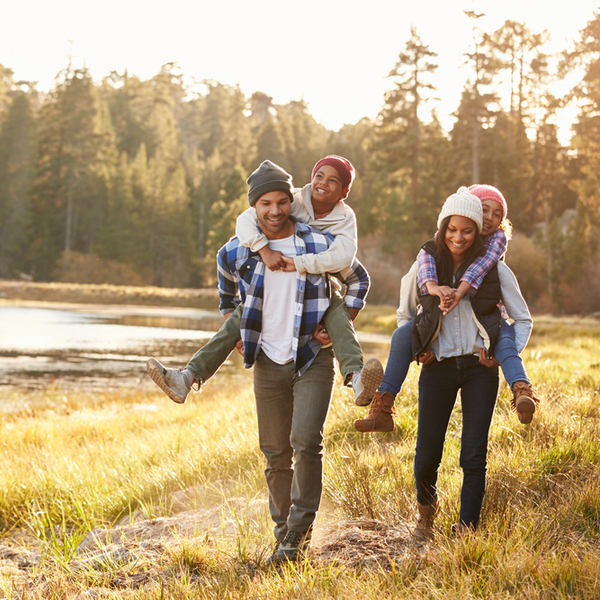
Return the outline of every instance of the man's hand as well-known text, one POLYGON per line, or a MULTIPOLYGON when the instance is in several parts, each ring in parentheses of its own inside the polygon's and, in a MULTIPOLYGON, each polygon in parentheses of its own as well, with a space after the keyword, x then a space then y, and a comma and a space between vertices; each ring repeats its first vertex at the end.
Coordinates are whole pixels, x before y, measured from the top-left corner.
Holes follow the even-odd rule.
POLYGON ((265 246, 258 251, 263 261, 267 267, 272 271, 276 271, 280 269, 284 269, 286 267, 286 263, 284 255, 279 251, 273 250, 267 246, 265 246))
POLYGON ((435 354, 432 350, 428 348, 426 350, 419 354, 418 359, 419 357, 419 363, 424 365, 428 365, 436 359, 435 354))
POLYGON ((240 338, 237 342, 235 346, 236 349, 241 356, 243 356, 244 355, 243 340, 240 338))
POLYGON ((295 263, 293 259, 293 258, 282 255, 282 257, 285 263, 285 267, 282 268, 282 271, 287 272, 295 272, 296 270, 295 263))
POLYGON ((322 345, 327 345, 331 344, 331 340, 329 336, 326 328, 321 324, 319 324, 313 333, 313 337, 322 345))
POLYGON ((499 363, 495 357, 490 358, 488 353, 485 348, 480 348, 479 353, 479 362, 483 365, 489 368, 494 367, 498 367, 499 363))

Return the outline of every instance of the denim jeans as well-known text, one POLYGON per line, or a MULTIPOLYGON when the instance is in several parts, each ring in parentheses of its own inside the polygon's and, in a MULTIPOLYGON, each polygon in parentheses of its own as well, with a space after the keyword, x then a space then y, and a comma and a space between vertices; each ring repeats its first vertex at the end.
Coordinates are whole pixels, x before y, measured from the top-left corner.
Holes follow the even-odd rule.
POLYGON ((527 375, 524 364, 516 348, 515 339, 514 327, 503 319, 501 324, 499 337, 493 352, 493 354, 500 364, 505 378, 511 389, 517 381, 523 381, 529 384, 531 383, 527 375))
POLYGON ((489 432, 498 392, 498 367, 487 368, 479 363, 478 356, 465 355, 460 357, 443 359, 422 367, 419 383, 418 429, 414 469, 418 501, 422 504, 432 504, 437 497, 437 486, 438 470, 441 463, 447 427, 457 398, 457 391, 461 389, 462 423, 460 465, 463 471, 463 482, 461 492, 460 523, 477 527, 485 490, 487 463, 487 452, 489 432))
POLYGON ((378 389, 381 393, 389 392, 396 396, 400 391, 409 369, 412 360, 411 337, 411 333, 413 320, 411 320, 395 330, 391 338, 389 354, 384 374, 384 378, 378 389))
MULTIPOLYGON (((400 391, 409 369, 412 359, 411 340, 412 320, 395 330, 391 339, 389 355, 382 383, 378 389, 381 393, 388 392, 396 396, 400 391)), ((493 354, 501 366, 503 374, 511 389, 517 381, 523 381, 530 384, 530 380, 527 375, 524 364, 516 348, 514 327, 503 319, 501 323, 499 338, 494 349, 493 354)))
POLYGON ((275 538, 281 542, 288 531, 305 532, 311 528, 320 504, 322 489, 323 459, 323 430, 331 399, 335 373, 333 365, 333 352, 331 348, 322 348, 311 365, 303 375, 298 378, 294 373, 294 361, 282 366, 273 362, 261 351, 254 366, 254 383, 260 447, 266 459, 265 473, 269 492, 269 510, 275 525, 274 530, 275 538))
POLYGON ((237 342, 240 338, 240 328, 243 305, 239 304, 222 326, 218 332, 211 338, 207 344, 198 350, 185 367, 190 370, 198 382, 203 383, 213 376, 220 367, 227 359, 234 349, 237 342))
MULTIPOLYGON (((328 332, 332 341, 332 345, 345 383, 351 381, 350 374, 362 370, 363 362, 363 355, 361 347, 357 339, 350 315, 344 299, 339 293, 335 293, 322 321, 328 332)), ((239 304, 217 333, 211 339, 207 344, 198 350, 186 366, 201 384, 213 376, 235 348, 235 345, 240 338, 240 328, 243 305, 239 304)))

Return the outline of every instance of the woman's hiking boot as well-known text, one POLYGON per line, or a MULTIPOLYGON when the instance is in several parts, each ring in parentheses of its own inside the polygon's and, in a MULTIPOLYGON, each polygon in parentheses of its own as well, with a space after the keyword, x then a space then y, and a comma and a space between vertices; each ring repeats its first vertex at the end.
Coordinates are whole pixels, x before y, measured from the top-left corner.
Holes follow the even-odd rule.
POLYGON ((531 423, 536 407, 539 403, 539 399, 535 397, 531 384, 523 381, 518 381, 514 384, 513 391, 513 397, 511 402, 512 410, 517 413, 520 423, 527 424, 531 423))
POLYGON ((355 429, 360 432, 389 432, 394 431, 395 427, 393 416, 395 413, 395 396, 388 392, 381 393, 376 390, 366 418, 355 420, 354 425, 355 429))
POLYGON ((433 537, 434 534, 433 529, 434 521, 439 509, 439 503, 437 498, 434 503, 429 505, 424 505, 418 502, 417 505, 419 515, 416 526, 413 532, 413 541, 417 543, 424 543, 430 541, 433 537))

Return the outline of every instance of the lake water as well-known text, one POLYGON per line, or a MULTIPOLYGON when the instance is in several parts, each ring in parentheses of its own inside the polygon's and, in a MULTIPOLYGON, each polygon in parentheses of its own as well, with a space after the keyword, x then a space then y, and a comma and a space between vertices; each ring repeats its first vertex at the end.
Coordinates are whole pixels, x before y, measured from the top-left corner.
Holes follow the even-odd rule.
MULTIPOLYGON (((112 390, 127 386, 153 386, 144 370, 147 357, 154 356, 169 366, 184 366, 197 349, 203 346, 221 326, 223 319, 218 311, 174 308, 33 303, 0 304, 0 388, 40 389, 52 384, 68 389, 76 388, 104 390, 112 390)), ((366 354, 377 355, 382 361, 387 352, 388 337, 358 334, 366 354)), ((242 357, 234 351, 220 372, 235 377, 251 377, 251 372, 243 368, 242 357)))

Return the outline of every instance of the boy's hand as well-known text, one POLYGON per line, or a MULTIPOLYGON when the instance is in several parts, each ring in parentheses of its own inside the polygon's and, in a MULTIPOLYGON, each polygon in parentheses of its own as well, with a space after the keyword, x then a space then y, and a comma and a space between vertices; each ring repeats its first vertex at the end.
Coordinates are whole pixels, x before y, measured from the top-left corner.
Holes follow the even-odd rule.
POLYGON ((244 354, 243 344, 243 340, 240 338, 236 344, 235 346, 240 355, 243 356, 244 354))
POLYGON ((329 336, 326 328, 321 324, 319 324, 313 333, 313 337, 322 345, 327 345, 331 344, 331 340, 329 336))
POLYGON ((479 362, 483 365, 489 368, 494 367, 498 367, 499 363, 495 357, 490 358, 488 353, 485 348, 480 348, 479 353, 479 362))
POLYGON ((284 269, 286 267, 286 263, 284 259, 284 255, 279 251, 273 250, 267 246, 265 246, 258 251, 265 264, 271 271, 276 271, 280 269, 284 269))
POLYGON ((282 255, 284 262, 285 260, 285 265, 286 266, 281 269, 285 272, 295 272, 296 270, 295 263, 293 259, 293 258, 282 255))

